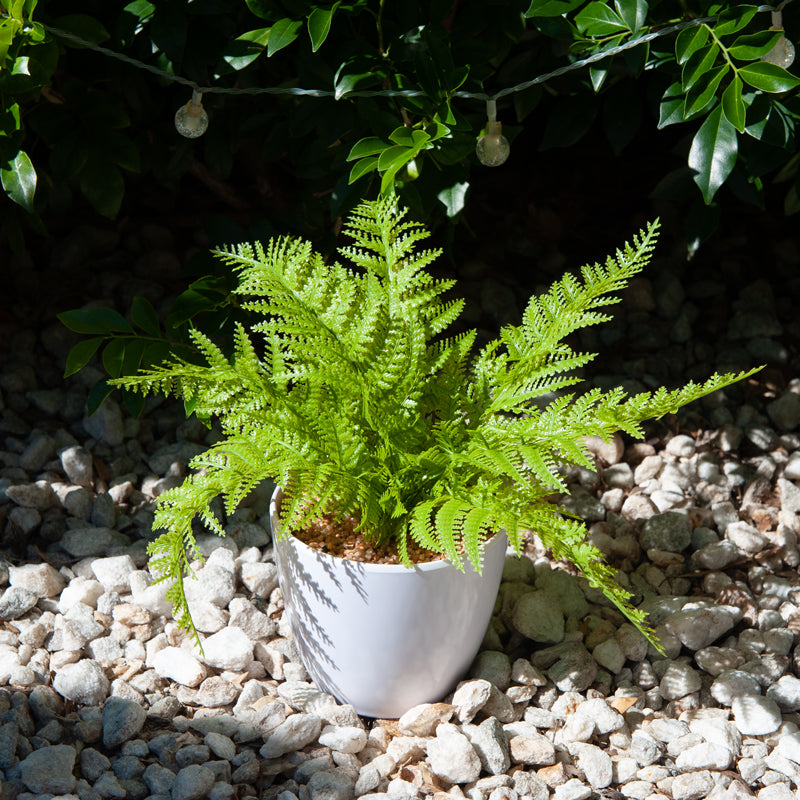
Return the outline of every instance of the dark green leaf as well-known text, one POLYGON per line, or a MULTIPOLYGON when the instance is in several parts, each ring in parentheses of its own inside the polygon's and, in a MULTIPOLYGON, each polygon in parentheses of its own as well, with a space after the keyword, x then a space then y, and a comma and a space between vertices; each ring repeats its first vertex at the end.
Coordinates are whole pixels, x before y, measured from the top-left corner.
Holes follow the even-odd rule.
POLYGON ((531 0, 530 6, 524 15, 526 18, 539 17, 556 17, 568 13, 581 5, 584 0, 531 0))
POLYGON ((714 26, 714 31, 717 36, 725 36, 736 32, 747 26, 758 11, 758 7, 754 5, 737 5, 725 7, 719 15, 718 21, 714 26))
POLYGON ((647 0, 615 0, 615 7, 618 14, 633 33, 638 32, 645 22, 649 8, 647 0))
POLYGON ((430 136, 424 131, 401 126, 393 131, 388 137, 394 143, 414 148, 418 153, 430 140, 430 136))
POLYGON ((111 377, 115 378, 120 376, 124 359, 126 340, 122 338, 112 338, 103 350, 102 358, 103 366, 111 377))
POLYGON ((133 334, 134 330, 125 318, 115 310, 107 308, 97 308, 89 310, 77 309, 59 313, 57 317, 62 324, 70 330, 82 334, 100 334, 109 335, 113 333, 126 333, 133 334))
POLYGON ((773 48, 783 35, 782 31, 765 30, 754 34, 740 35, 728 49, 729 55, 738 60, 754 60, 759 59, 773 48))
POLYGON ((37 182, 37 175, 32 163, 26 153, 20 150, 12 161, 6 163, 0 170, 0 181, 8 197, 31 214, 33 211, 33 203, 37 182))
POLYGON ((722 104, 723 112, 730 123, 736 128, 738 132, 743 133, 745 129, 745 107, 742 95, 742 81, 737 75, 725 90, 722 97, 722 104))
POLYGON ((145 397, 128 390, 123 390, 122 395, 123 402, 127 411, 133 418, 139 418, 145 406, 145 397))
POLYGON ((257 17, 268 20, 275 17, 274 16, 273 6, 266 0, 246 0, 246 4, 249 10, 257 17))
POLYGON ((64 374, 65 378, 77 372, 87 364, 104 340, 103 336, 97 336, 80 342, 72 347, 68 354, 64 374))
POLYGON ((599 92, 608 77, 608 67, 589 67, 589 75, 592 86, 595 93, 599 92))
POLYGON ((437 198, 445 207, 448 218, 452 218, 462 211, 465 205, 467 195, 469 188, 469 182, 457 183, 441 191, 437 194, 437 198))
POLYGON ((616 86, 614 92, 609 93, 602 109, 602 122, 603 128, 615 154, 619 154, 633 139, 640 128, 642 117, 642 105, 638 90, 632 82, 628 81, 616 86))
POLYGON ((270 28, 263 28, 249 31, 236 38, 227 45, 222 59, 234 70, 238 71, 248 66, 262 54, 270 38, 270 28))
POLYGON ((676 61, 681 65, 685 63, 691 55, 705 45, 709 36, 709 29, 704 25, 696 25, 682 30, 676 38, 675 47, 676 61))
POLYGON ((713 65, 720 51, 719 46, 715 43, 712 44, 698 50, 691 55, 684 65, 682 71, 682 86, 684 91, 688 91, 700 77, 708 71, 713 65))
POLYGON ((378 160, 378 170, 382 172, 395 167, 398 169, 405 164, 415 156, 415 152, 413 148, 397 145, 388 148, 381 153, 378 160))
POLYGON ((746 65, 739 70, 739 74, 743 81, 753 87, 769 93, 778 93, 791 90, 800 85, 800 79, 778 66, 765 61, 746 65))
POLYGON ((147 343, 145 339, 136 337, 127 339, 124 354, 120 375, 133 375, 139 370, 147 343))
POLYGON ((307 22, 307 26, 312 45, 312 52, 316 52, 324 42, 329 33, 333 16, 340 2, 336 2, 330 9, 315 8, 308 17, 307 22))
POLYGON ((336 73, 334 80, 334 95, 336 100, 340 99, 350 92, 380 82, 383 77, 383 73, 374 69, 374 65, 366 59, 359 57, 342 63, 336 73))
POLYGON ((110 386, 106 379, 102 379, 93 385, 88 394, 86 406, 87 406, 87 414, 90 416, 95 413, 107 397, 114 391, 114 387, 110 386))
POLYGON ((135 296, 132 301, 130 314, 133 322, 144 331, 150 335, 159 338, 161 334, 160 326, 158 316, 152 304, 145 298, 141 296, 135 296))
POLYGON ((279 20, 271 27, 268 41, 267 52, 268 57, 270 57, 293 42, 298 37, 300 29, 302 25, 302 21, 285 18, 279 20))
POLYGON ((362 158, 356 163, 351 170, 348 182, 349 185, 353 183, 364 175, 377 169, 378 163, 378 157, 376 156, 362 158))
POLYGON ((588 97, 582 96, 567 97, 557 104, 553 112, 549 115, 540 147, 542 150, 558 147, 570 147, 578 141, 587 133, 595 118, 598 106, 596 98, 592 95, 588 97))
MULTIPOLYGON (((53 21, 53 26, 66 31, 94 44, 98 44, 109 39, 110 35, 101 22, 95 18, 85 14, 77 13, 63 16, 53 21)), ((77 49, 83 49, 83 45, 79 45, 69 40, 65 40, 64 44, 77 49)))
POLYGON ((708 71, 701 76, 687 93, 685 103, 684 118, 688 117, 705 107, 715 96, 720 83, 731 67, 726 63, 708 71))
POLYGON ((616 12, 601 2, 591 2, 575 16, 574 21, 579 31, 589 36, 602 36, 611 35, 627 29, 626 24, 616 12))
POLYGON ((98 160, 89 160, 80 175, 80 190, 97 212, 111 219, 116 217, 120 209, 124 192, 124 180, 120 171, 115 165, 98 160))
POLYGON ((382 140, 376 137, 368 137, 358 141, 352 148, 346 160, 351 161, 379 153, 391 146, 382 140))
POLYGON ((705 202, 709 204, 720 187, 730 174, 736 162, 738 149, 736 128, 723 116, 722 107, 718 106, 708 116, 693 139, 688 160, 689 167, 694 171, 694 180, 700 188, 705 202))

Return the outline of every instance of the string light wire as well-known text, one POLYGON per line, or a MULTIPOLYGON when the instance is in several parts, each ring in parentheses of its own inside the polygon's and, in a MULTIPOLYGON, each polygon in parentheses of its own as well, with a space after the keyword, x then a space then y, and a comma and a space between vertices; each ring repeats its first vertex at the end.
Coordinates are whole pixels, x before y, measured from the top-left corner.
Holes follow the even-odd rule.
MULTIPOLYGON (((334 90, 312 89, 297 87, 243 87, 203 86, 194 81, 140 61, 127 55, 88 41, 70 32, 42 23, 38 23, 46 31, 56 37, 99 53, 155 75, 165 80, 186 86, 202 94, 255 95, 263 94, 314 97, 336 97, 334 90)), ((499 99, 549 81, 660 38, 678 33, 684 29, 716 21, 718 17, 712 16, 677 23, 633 38, 624 43, 563 66, 492 94, 481 92, 455 91, 449 97, 474 100, 485 102, 499 99)), ((403 90, 383 89, 379 90, 356 90, 348 92, 339 99, 347 99, 355 97, 404 97, 408 98, 426 96, 422 90, 403 90)), ((787 0, 777 6, 762 5, 757 8, 758 13, 779 11, 794 0, 787 0)))
MULTIPOLYGON (((336 91, 295 87, 251 87, 243 88, 200 85, 196 82, 84 39, 70 32, 39 22, 43 29, 55 37, 99 53, 155 75, 165 80, 192 88, 192 98, 175 113, 175 126, 179 133, 188 138, 196 138, 204 133, 208 125, 208 116, 201 103, 202 94, 251 95, 285 95, 316 98, 331 97, 339 99, 383 97, 410 98, 426 96, 422 90, 356 90, 337 96, 336 91)), ((717 21, 717 15, 673 24, 630 39, 620 44, 491 94, 480 92, 456 91, 449 97, 486 102, 488 117, 484 133, 479 139, 476 150, 480 163, 489 166, 498 166, 507 160, 509 153, 508 142, 501 132, 502 127, 496 116, 496 103, 500 99, 544 83, 664 37, 679 33, 688 28, 717 21)), ((794 59, 794 46, 782 36, 780 53, 771 51, 764 59, 788 67, 794 59)), ((781 10, 794 0, 785 0, 776 6, 762 5, 757 8, 757 13, 772 12, 773 29, 782 29, 781 10)), ((29 27, 34 24, 28 20, 24 26, 29 27)), ((8 16, 0 13, 0 18, 8 16)))

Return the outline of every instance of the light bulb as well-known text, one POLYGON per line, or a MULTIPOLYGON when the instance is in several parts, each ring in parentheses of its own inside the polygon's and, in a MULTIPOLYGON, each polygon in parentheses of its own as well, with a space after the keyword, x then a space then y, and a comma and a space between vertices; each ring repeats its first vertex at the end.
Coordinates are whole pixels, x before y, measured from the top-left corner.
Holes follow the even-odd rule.
POLYGON ((785 35, 780 38, 772 49, 762 57, 763 61, 776 65, 787 70, 793 63, 795 59, 795 46, 785 35))
POLYGON ((485 131, 478 141, 476 147, 476 153, 479 160, 483 165, 493 167, 502 165, 507 159, 510 153, 510 146, 508 140, 501 134, 502 126, 500 122, 489 120, 486 125, 485 131))
POLYGON ((202 135, 206 130, 208 126, 208 116, 201 103, 202 94, 196 90, 193 90, 192 98, 188 103, 178 109, 175 115, 174 121, 177 131, 183 136, 187 138, 196 138, 202 135))

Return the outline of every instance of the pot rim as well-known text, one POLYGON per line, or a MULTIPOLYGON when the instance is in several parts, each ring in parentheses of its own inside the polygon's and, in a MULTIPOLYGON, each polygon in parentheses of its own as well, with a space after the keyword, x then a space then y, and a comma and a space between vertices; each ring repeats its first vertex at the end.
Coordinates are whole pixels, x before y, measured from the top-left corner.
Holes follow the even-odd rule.
MULTIPOLYGON (((313 555, 322 559, 329 559, 335 563, 344 563, 357 565, 359 569, 368 569, 377 573, 398 574, 407 574, 412 571, 429 572, 444 569, 455 569, 462 572, 471 566, 470 562, 465 556, 461 569, 443 554, 436 560, 414 563, 410 567, 403 564, 384 564, 360 561, 328 553, 311 547, 293 534, 282 534, 278 509, 278 505, 283 494, 283 488, 277 484, 270 502, 270 518, 274 540, 273 545, 277 546, 279 541, 287 542, 290 538, 295 545, 313 555)), ((504 531, 499 531, 481 545, 482 552, 494 543, 501 536, 505 536, 504 531)), ((485 558, 481 557, 481 569, 485 558)))

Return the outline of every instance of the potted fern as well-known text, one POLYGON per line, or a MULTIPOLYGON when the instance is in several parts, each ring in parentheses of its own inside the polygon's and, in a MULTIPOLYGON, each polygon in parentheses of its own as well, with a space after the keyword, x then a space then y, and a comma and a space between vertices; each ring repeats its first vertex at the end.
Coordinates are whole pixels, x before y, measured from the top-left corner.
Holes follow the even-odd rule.
POLYGON ((231 359, 199 331, 192 338, 208 364, 200 366, 179 359, 113 382, 133 390, 177 394, 203 418, 218 417, 225 437, 193 460, 194 475, 160 497, 154 527, 165 531, 149 548, 159 574, 173 582, 168 594, 180 623, 192 630, 183 585, 193 553, 193 519, 223 534, 210 505, 221 494, 229 514, 255 485, 269 477, 282 488, 273 499, 272 513, 280 578, 287 610, 306 666, 319 685, 368 716, 397 716, 416 703, 440 699, 459 678, 476 653, 492 611, 508 542, 519 552, 525 532, 533 530, 556 559, 568 559, 656 645, 654 635, 578 522, 561 512, 547 497, 566 488, 559 467, 567 462, 593 466, 583 439, 625 431, 637 437, 642 420, 660 416, 749 374, 715 375, 703 384, 628 396, 621 389, 572 395, 561 391, 579 381, 568 372, 589 363, 593 355, 574 352, 564 339, 575 330, 607 320, 602 310, 650 258, 658 226, 654 223, 602 265, 584 266, 581 279, 568 275, 528 303, 520 325, 504 327, 497 338, 473 354, 474 331, 447 338, 440 335, 460 314, 464 301, 442 299, 455 282, 434 279, 425 269, 439 253, 417 248, 428 233, 390 198, 360 204, 344 231, 355 243, 338 251, 354 266, 326 263, 306 242, 285 238, 217 251, 238 274, 243 307, 264 317, 250 332, 238 326, 231 359), (368 563, 391 551, 399 564, 368 563), (555 391, 558 398, 539 406, 536 400, 555 391), (367 555, 342 551, 343 540, 367 555))

